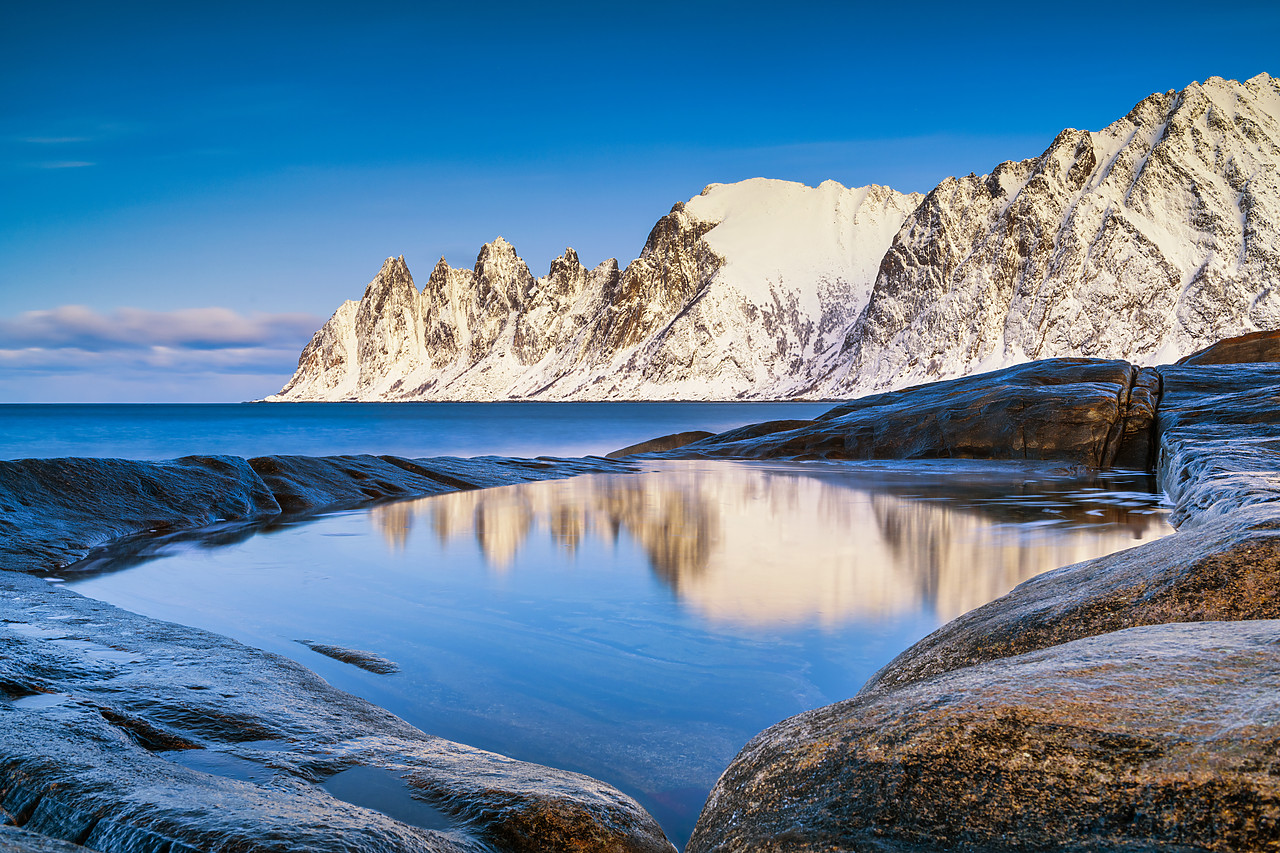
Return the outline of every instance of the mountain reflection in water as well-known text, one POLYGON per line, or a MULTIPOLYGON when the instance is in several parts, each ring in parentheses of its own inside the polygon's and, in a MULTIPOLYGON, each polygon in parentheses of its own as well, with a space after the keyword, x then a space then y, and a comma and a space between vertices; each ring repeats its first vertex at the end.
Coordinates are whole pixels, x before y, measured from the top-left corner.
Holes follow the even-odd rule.
POLYGON ((120 542, 67 569, 60 578, 80 592, 149 616, 202 627, 296 659, 337 686, 379 704, 426 731, 506 755, 594 775, 636 797, 682 845, 714 781, 749 737, 785 717, 852 696, 875 670, 950 617, 999 595, 1037 572, 1124 548, 1170 532, 1147 476, 1100 476, 1037 465, 959 462, 762 464, 706 461, 642 463, 643 470, 451 494, 351 511, 120 542), (375 654, 398 665, 400 671, 381 675, 315 652, 297 639, 375 654))
POLYGON ((444 495, 380 506, 371 511, 374 523, 392 550, 405 550, 410 536, 429 534, 442 546, 474 540, 493 572, 507 572, 532 537, 544 536, 570 556, 590 537, 610 545, 625 536, 642 548, 654 573, 687 605, 711 621, 757 625, 875 619, 930 608, 939 619, 950 619, 999 596, 1038 573, 1142 543, 1170 532, 1146 475, 1089 475, 1073 469, 1000 463, 923 462, 910 464, 769 464, 667 462, 635 475, 598 475, 444 495))

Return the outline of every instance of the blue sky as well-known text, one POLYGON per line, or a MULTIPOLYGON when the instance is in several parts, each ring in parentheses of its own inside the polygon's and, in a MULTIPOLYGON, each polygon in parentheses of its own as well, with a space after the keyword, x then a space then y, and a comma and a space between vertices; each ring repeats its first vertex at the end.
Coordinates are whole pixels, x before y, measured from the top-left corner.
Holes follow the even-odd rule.
POLYGON ((947 175, 989 171, 999 161, 1037 156, 1063 126, 1097 129, 1124 115, 1140 98, 1214 75, 1238 79, 1280 71, 1280 3, 1053 4, 667 3, 567 4, 284 4, 62 3, 54 1, 0 7, 0 401, 221 401, 264 396, 284 384, 308 335, 345 299, 358 297, 385 257, 402 254, 420 277, 443 255, 455 266, 470 266, 480 245, 498 235, 509 238, 537 275, 568 244, 588 263, 635 257, 655 219, 706 185, 758 176, 926 191, 947 175))

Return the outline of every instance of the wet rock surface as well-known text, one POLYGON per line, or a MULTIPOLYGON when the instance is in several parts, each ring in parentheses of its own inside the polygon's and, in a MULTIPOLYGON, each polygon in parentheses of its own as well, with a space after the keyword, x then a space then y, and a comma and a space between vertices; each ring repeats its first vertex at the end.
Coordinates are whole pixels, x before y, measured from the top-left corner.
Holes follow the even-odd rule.
POLYGON ((587 850, 662 851, 672 849, 654 820, 627 796, 589 777, 520 762, 425 734, 384 710, 336 689, 292 661, 195 629, 151 620, 91 600, 22 572, 67 562, 112 537, 235 519, 287 518, 282 505, 315 511, 327 495, 343 506, 358 492, 368 501, 420 489, 426 494, 451 489, 432 474, 475 485, 518 482, 621 467, 605 460, 400 460, 398 465, 373 456, 302 460, 272 456, 273 464, 220 457, 151 464, 108 460, 25 460, 0 464, 0 494, 6 523, 0 580, 0 821, 25 831, 0 835, 0 849, 59 850, 58 839, 101 851, 269 850, 462 851, 587 850), (450 828, 421 828, 335 798, 315 784, 354 766, 395 772, 417 797, 449 816, 450 828), (178 760, 197 751, 216 757, 207 767, 256 767, 252 780, 240 772, 202 772, 178 760))
POLYGON ((1088 638, 1027 654, 960 669, 889 692, 864 695, 796 716, 767 730, 748 743, 714 788, 686 851, 971 850, 1274 850, 1280 829, 1280 622, 1268 621, 1147 626, 1088 638))
POLYGON ((735 429, 685 446, 663 455, 671 457, 711 457, 857 460, 939 458, 1018 459, 1065 461, 1097 468, 1111 467, 1120 454, 1126 459, 1148 455, 1152 378, 1126 362, 1082 359, 1050 359, 968 377, 859 398, 828 411, 813 422, 776 422, 735 429))

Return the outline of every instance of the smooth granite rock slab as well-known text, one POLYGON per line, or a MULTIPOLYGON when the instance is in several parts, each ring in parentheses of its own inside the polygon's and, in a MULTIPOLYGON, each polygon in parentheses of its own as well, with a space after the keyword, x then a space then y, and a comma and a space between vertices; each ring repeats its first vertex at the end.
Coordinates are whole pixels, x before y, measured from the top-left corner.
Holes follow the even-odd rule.
POLYGON ((1017 459, 1064 461, 1096 468, 1109 468, 1122 448, 1131 389, 1140 374, 1129 362, 1082 359, 1048 359, 992 372, 865 397, 838 406, 811 422, 775 422, 731 430, 660 455, 672 458, 707 457, 814 459, 903 459, 940 458, 1017 459))
POLYGON ((1264 851, 1280 847, 1280 621, 1152 625, 1083 639, 1023 655, 960 669, 890 691, 864 695, 790 718, 752 738, 716 784, 686 849, 687 853, 842 851, 1264 851))
POLYGON ((620 792, 588 777, 514 760, 424 734, 388 712, 334 688, 299 664, 207 632, 140 617, 20 573, 3 572, 0 583, 0 820, 97 850, 136 853, 195 850, 280 851, 646 851, 672 850, 653 818, 620 792), (335 798, 313 784, 354 766, 381 768, 403 777, 411 790, 450 817, 449 828, 419 828, 335 798), (233 768, 256 768, 257 779, 191 769, 181 762, 197 751, 233 768))
POLYGON ((1258 331, 1250 334, 1224 339, 1205 348, 1185 356, 1177 361, 1176 365, 1188 365, 1233 364, 1256 362, 1280 362, 1280 331, 1258 331))
POLYGON ((1280 517, 1265 507, 1252 507, 1227 518, 1110 555, 1054 570, 1027 580, 1002 597, 957 617, 897 656, 869 680, 859 694, 882 692, 959 668, 1132 627, 1165 623, 1280 619, 1280 517))

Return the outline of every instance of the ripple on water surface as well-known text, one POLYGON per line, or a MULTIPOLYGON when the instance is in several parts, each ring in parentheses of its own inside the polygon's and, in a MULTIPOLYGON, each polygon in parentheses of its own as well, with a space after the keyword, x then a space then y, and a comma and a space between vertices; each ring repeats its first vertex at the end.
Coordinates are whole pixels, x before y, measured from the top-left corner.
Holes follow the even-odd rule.
MULTIPOLYGON (((597 475, 431 497, 331 515, 252 536, 173 540, 142 555, 103 552, 78 565, 67 581, 83 593, 148 615, 207 628, 299 660, 339 686, 378 703, 432 734, 601 778, 638 797, 678 844, 686 840, 710 786, 748 738, 779 719, 851 696, 875 670, 932 629, 1040 572, 1139 544, 1170 532, 1160 500, 1146 475, 1082 476, 1081 472, 1044 466, 966 462, 751 464, 720 462, 665 462, 625 475, 597 475), (330 656, 334 649, 394 664, 380 675, 330 656)), ((382 796, 388 810, 405 791, 394 779, 382 796)))

